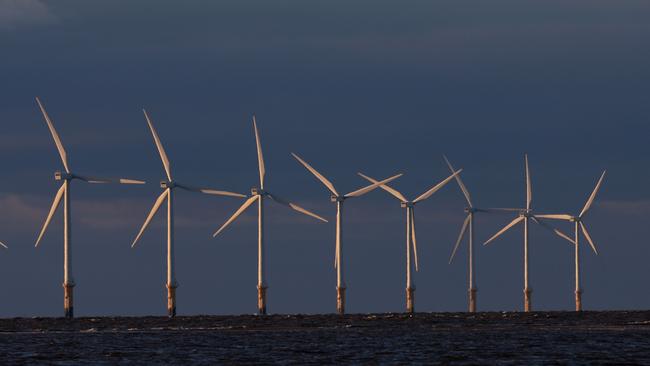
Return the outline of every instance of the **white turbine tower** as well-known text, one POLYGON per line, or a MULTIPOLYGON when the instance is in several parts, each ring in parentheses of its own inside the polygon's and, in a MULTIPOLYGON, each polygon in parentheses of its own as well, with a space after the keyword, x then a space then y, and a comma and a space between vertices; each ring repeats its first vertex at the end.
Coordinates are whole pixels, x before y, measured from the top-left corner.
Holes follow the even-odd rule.
MULTIPOLYGON (((455 172, 451 175, 422 194, 414 200, 408 200, 403 194, 387 185, 383 184, 380 187, 392 195, 400 201, 401 207, 406 209, 406 308, 408 313, 414 313, 414 299, 415 286, 411 265, 411 244, 413 249, 415 269, 418 271, 418 263, 414 213, 415 205, 427 199, 445 185, 462 171, 462 169, 455 172)), ((383 183, 360 173, 360 176, 373 183, 383 183)))
POLYGON ((235 220, 250 206, 256 201, 258 202, 258 281, 257 285, 258 293, 258 314, 262 315, 266 315, 266 292, 268 285, 265 280, 266 269, 265 265, 266 249, 264 245, 264 201, 267 197, 280 204, 288 207, 294 210, 327 223, 327 220, 313 213, 266 190, 264 186, 265 168, 261 143, 256 123, 256 119, 253 115, 253 125, 256 141, 260 184, 259 188, 254 186, 251 190, 251 194, 243 204, 213 235, 214 238, 220 233, 231 223, 235 220))
POLYGON ((576 311, 582 311, 582 304, 581 297, 582 291, 580 279, 579 238, 581 231, 593 251, 597 256, 598 253, 593 241, 583 221, 583 217, 588 211, 592 205, 604 179, 606 172, 604 170, 594 189, 585 204, 582 210, 577 216, 566 214, 552 214, 536 215, 536 217, 541 218, 560 220, 568 221, 574 223, 574 241, 568 238, 556 230, 556 234, 574 244, 575 254, 575 307, 576 311))
POLYGON ((291 154, 322 183, 331 193, 331 202, 335 202, 337 206, 336 233, 335 252, 335 258, 334 265, 337 272, 337 312, 341 315, 345 313, 345 293, 346 287, 344 279, 344 275, 342 261, 342 228, 343 202, 349 198, 358 197, 370 192, 380 186, 400 177, 403 174, 399 174, 379 182, 375 182, 372 184, 349 193, 341 195, 336 190, 331 182, 300 157, 293 153, 291 154))
MULTIPOLYGON (((467 215, 464 221, 459 235, 452 252, 449 262, 451 264, 466 232, 468 232, 468 290, 469 312, 475 312, 476 310, 477 290, 475 276, 474 245, 474 215, 479 212, 483 213, 490 212, 490 210, 478 208, 473 205, 471 199, 469 192, 459 175, 456 175, 456 180, 466 200, 468 206, 464 209, 467 215)), ((452 174, 455 170, 449 161, 445 155, 444 158, 452 174)))
POLYGON ((64 280, 63 284, 64 290, 64 314, 66 318, 71 318, 74 316, 73 295, 73 288, 75 285, 72 274, 72 266, 71 259, 72 255, 71 234, 71 224, 70 185, 71 181, 77 179, 89 183, 110 183, 133 184, 144 184, 144 182, 130 179, 116 179, 96 178, 74 174, 70 171, 66 152, 59 136, 53 125, 51 120, 39 98, 35 98, 42 113, 56 145, 65 170, 65 172, 55 171, 55 180, 63 182, 56 194, 52 205, 35 245, 38 246, 46 230, 62 199, 64 202, 64 280))
POLYGON ((525 154, 525 169, 526 191, 526 207, 522 209, 491 209, 495 211, 518 211, 518 216, 484 243, 486 245, 519 223, 523 222, 524 228, 524 312, 532 311, 532 300, 531 298, 532 290, 529 286, 529 267, 528 263, 529 223, 530 220, 553 232, 570 240, 566 235, 544 223, 532 213, 531 203, 532 201, 532 191, 530 174, 527 154, 525 154))
POLYGON ((132 244, 133 248, 139 240, 152 219, 163 203, 167 200, 167 280, 166 284, 168 296, 167 299, 167 309, 169 318, 176 316, 176 295, 175 291, 178 286, 175 275, 174 254, 174 220, 173 207, 174 189, 179 188, 184 190, 212 195, 236 197, 246 197, 242 194, 206 188, 198 188, 179 183, 173 180, 171 172, 171 168, 169 160, 157 133, 150 118, 144 109, 143 112, 151 132, 163 164, 167 179, 162 181, 160 185, 163 190, 162 194, 158 197, 140 230, 132 244))

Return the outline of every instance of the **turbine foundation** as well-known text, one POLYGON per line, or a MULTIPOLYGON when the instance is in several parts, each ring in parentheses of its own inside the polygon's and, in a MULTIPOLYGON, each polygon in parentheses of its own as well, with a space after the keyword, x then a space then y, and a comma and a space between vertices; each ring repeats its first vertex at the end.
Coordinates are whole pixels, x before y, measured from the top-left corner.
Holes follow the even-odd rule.
POLYGON ((413 287, 407 287, 406 290, 406 301, 407 313, 412 313, 414 312, 415 292, 415 288, 413 287))
POLYGON ((168 317, 172 318, 176 316, 176 290, 177 286, 168 284, 166 287, 167 287, 168 292, 167 301, 167 305, 168 317))
POLYGON ((529 312, 532 311, 532 297, 531 299, 532 293, 532 289, 528 288, 525 288, 524 291, 524 310, 525 312, 529 312))
POLYGON ((576 311, 582 311, 582 305, 581 298, 582 292, 581 290, 577 290, 576 292, 575 290, 575 301, 576 311))
POLYGON ((344 287, 337 287, 337 313, 340 315, 344 315, 345 311, 345 292, 346 288, 344 287))
POLYGON ((64 290, 64 314, 65 318, 69 318, 70 319, 74 317, 73 296, 73 290, 74 284, 65 284, 64 282, 63 286, 64 290))
POLYGON ((258 314, 261 315, 265 315, 267 314, 266 307, 266 292, 267 288, 266 286, 258 285, 257 290, 258 288, 258 314))
POLYGON ((475 288, 471 288, 468 290, 469 302, 469 312, 472 313, 476 312, 476 301, 477 289, 475 288))

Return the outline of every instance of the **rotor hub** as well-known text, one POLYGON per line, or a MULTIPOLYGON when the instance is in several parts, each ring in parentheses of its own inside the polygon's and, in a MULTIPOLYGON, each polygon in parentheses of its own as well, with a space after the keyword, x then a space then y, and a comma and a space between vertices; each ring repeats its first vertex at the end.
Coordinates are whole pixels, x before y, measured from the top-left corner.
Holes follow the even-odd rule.
POLYGON ((172 189, 176 187, 176 185, 174 182, 166 180, 162 180, 160 183, 160 187, 164 189, 172 189))
POLYGON ((54 174, 55 180, 58 181, 69 181, 75 178, 73 174, 65 172, 57 171, 54 174))

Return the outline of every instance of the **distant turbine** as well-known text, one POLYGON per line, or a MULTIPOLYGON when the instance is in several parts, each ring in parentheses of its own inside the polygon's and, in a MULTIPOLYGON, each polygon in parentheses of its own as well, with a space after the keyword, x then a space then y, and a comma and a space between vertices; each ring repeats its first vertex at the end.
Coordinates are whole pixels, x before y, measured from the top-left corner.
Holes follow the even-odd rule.
POLYGON ((594 243, 583 222, 583 218, 592 205, 599 190, 606 173, 604 170, 595 187, 580 213, 576 216, 565 214, 555 214, 537 215, 538 218, 542 218, 559 220, 563 220, 575 223, 574 232, 574 241, 568 238, 557 231, 556 234, 574 244, 575 250, 575 307, 576 311, 582 311, 582 303, 581 298, 582 290, 580 282, 580 271, 579 248, 579 229, 581 230, 595 254, 598 254, 594 243))
MULTIPOLYGON (((415 268, 418 272, 418 263, 415 226, 414 209, 416 204, 427 199, 445 185, 462 171, 462 169, 457 171, 413 200, 408 200, 403 194, 387 185, 383 184, 380 187, 392 195, 400 201, 401 207, 406 209, 406 308, 408 313, 414 313, 414 300, 415 285, 412 279, 413 276, 411 266, 411 243, 413 248, 415 268)), ((360 173, 360 176, 373 183, 379 184, 383 183, 360 173)))
POLYGON ((327 220, 299 206, 265 190, 264 186, 265 166, 263 156, 261 143, 257 127, 255 116, 253 116, 253 125, 257 149, 260 184, 259 188, 255 187, 251 189, 251 194, 239 209, 213 234, 213 238, 218 235, 231 223, 235 220, 250 206, 256 201, 258 202, 258 281, 257 285, 258 293, 258 312, 261 316, 266 314, 266 292, 268 285, 265 281, 265 269, 264 260, 266 253, 264 243, 264 201, 267 197, 280 204, 288 207, 303 214, 313 217, 326 223, 327 220))
POLYGON ((66 318, 72 318, 74 315, 73 298, 73 288, 75 285, 72 274, 71 255, 72 257, 71 238, 71 227, 70 184, 72 180, 77 179, 89 183, 110 183, 133 184, 142 184, 145 182, 128 179, 116 179, 96 178, 74 174, 70 171, 66 152, 59 136, 54 127, 52 122, 39 98, 35 98, 44 117, 55 143, 65 169, 65 173, 58 171, 55 172, 55 180, 63 182, 60 188, 56 194, 51 208, 36 242, 35 246, 38 246, 53 216, 60 204, 62 197, 64 202, 64 280, 63 284, 64 290, 64 313, 66 318))
POLYGON ((331 193, 331 202, 335 202, 337 206, 336 235, 335 252, 335 257, 334 266, 337 271, 337 312, 341 315, 345 313, 345 291, 346 287, 343 275, 342 254, 342 225, 343 203, 347 198, 358 197, 370 192, 382 185, 400 177, 403 174, 399 174, 379 182, 374 182, 370 185, 346 194, 340 195, 336 190, 331 182, 296 154, 292 153, 293 157, 315 176, 331 193))
POLYGON ((157 133, 150 118, 145 110, 143 110, 144 115, 152 134, 165 170, 167 179, 160 182, 160 185, 163 190, 162 194, 158 197, 144 223, 132 244, 133 248, 140 238, 154 216, 166 199, 167 201, 167 281, 166 285, 168 292, 167 304, 168 316, 173 318, 176 314, 176 295, 175 290, 178 286, 175 275, 174 254, 174 242, 173 197, 175 188, 179 188, 187 191, 196 192, 212 195, 236 197, 245 197, 245 195, 224 191, 206 188, 198 188, 178 183, 172 179, 171 169, 169 160, 157 133))
MULTIPOLYGON (((456 180, 466 200, 468 206, 464 209, 467 215, 462 226, 461 230, 452 252, 449 262, 451 264, 464 236, 465 232, 469 230, 468 239, 468 265, 469 269, 468 280, 469 284, 468 289, 469 312, 475 312, 476 308, 477 292, 474 269, 475 268, 473 255, 474 249, 473 238, 474 240, 474 214, 478 212, 490 212, 490 209, 481 209, 473 206, 469 192, 458 174, 455 176, 456 180)), ((452 174, 455 170, 445 155, 444 158, 452 174)))
POLYGON ((532 310, 532 302, 531 298, 532 290, 529 286, 528 250, 529 232, 528 233, 529 220, 533 221, 546 229, 554 232, 558 235, 565 237, 569 240, 568 236, 542 222, 541 219, 533 215, 531 206, 532 198, 532 189, 527 154, 525 154, 525 168, 526 190, 526 207, 522 209, 491 209, 495 211, 499 210, 504 211, 518 211, 518 217, 504 227, 488 240, 484 244, 485 246, 508 230, 523 221, 524 227, 524 311, 528 312, 532 310))

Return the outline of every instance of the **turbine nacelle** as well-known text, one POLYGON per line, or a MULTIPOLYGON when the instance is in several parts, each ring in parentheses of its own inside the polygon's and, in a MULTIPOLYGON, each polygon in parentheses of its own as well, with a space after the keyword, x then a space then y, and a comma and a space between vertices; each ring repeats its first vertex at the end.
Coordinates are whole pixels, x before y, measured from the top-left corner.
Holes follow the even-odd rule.
POLYGON ((269 195, 268 192, 262 189, 256 187, 252 187, 254 188, 251 188, 251 196, 265 196, 269 195))
POLYGON ((330 199, 330 201, 334 203, 338 202, 342 202, 347 198, 343 196, 334 195, 336 194, 331 194, 330 199))
POLYGON ((401 203, 400 201, 400 207, 403 208, 411 208, 415 206, 415 203, 411 201, 407 201, 407 202, 402 201, 401 203))
POLYGON ((63 172, 59 171, 55 171, 54 175, 55 181, 62 181, 69 180, 67 181, 77 178, 79 177, 77 177, 71 173, 63 172))
POLYGON ((160 187, 163 189, 172 189, 176 187, 177 186, 176 183, 168 180, 163 180, 161 181, 160 182, 160 187))

